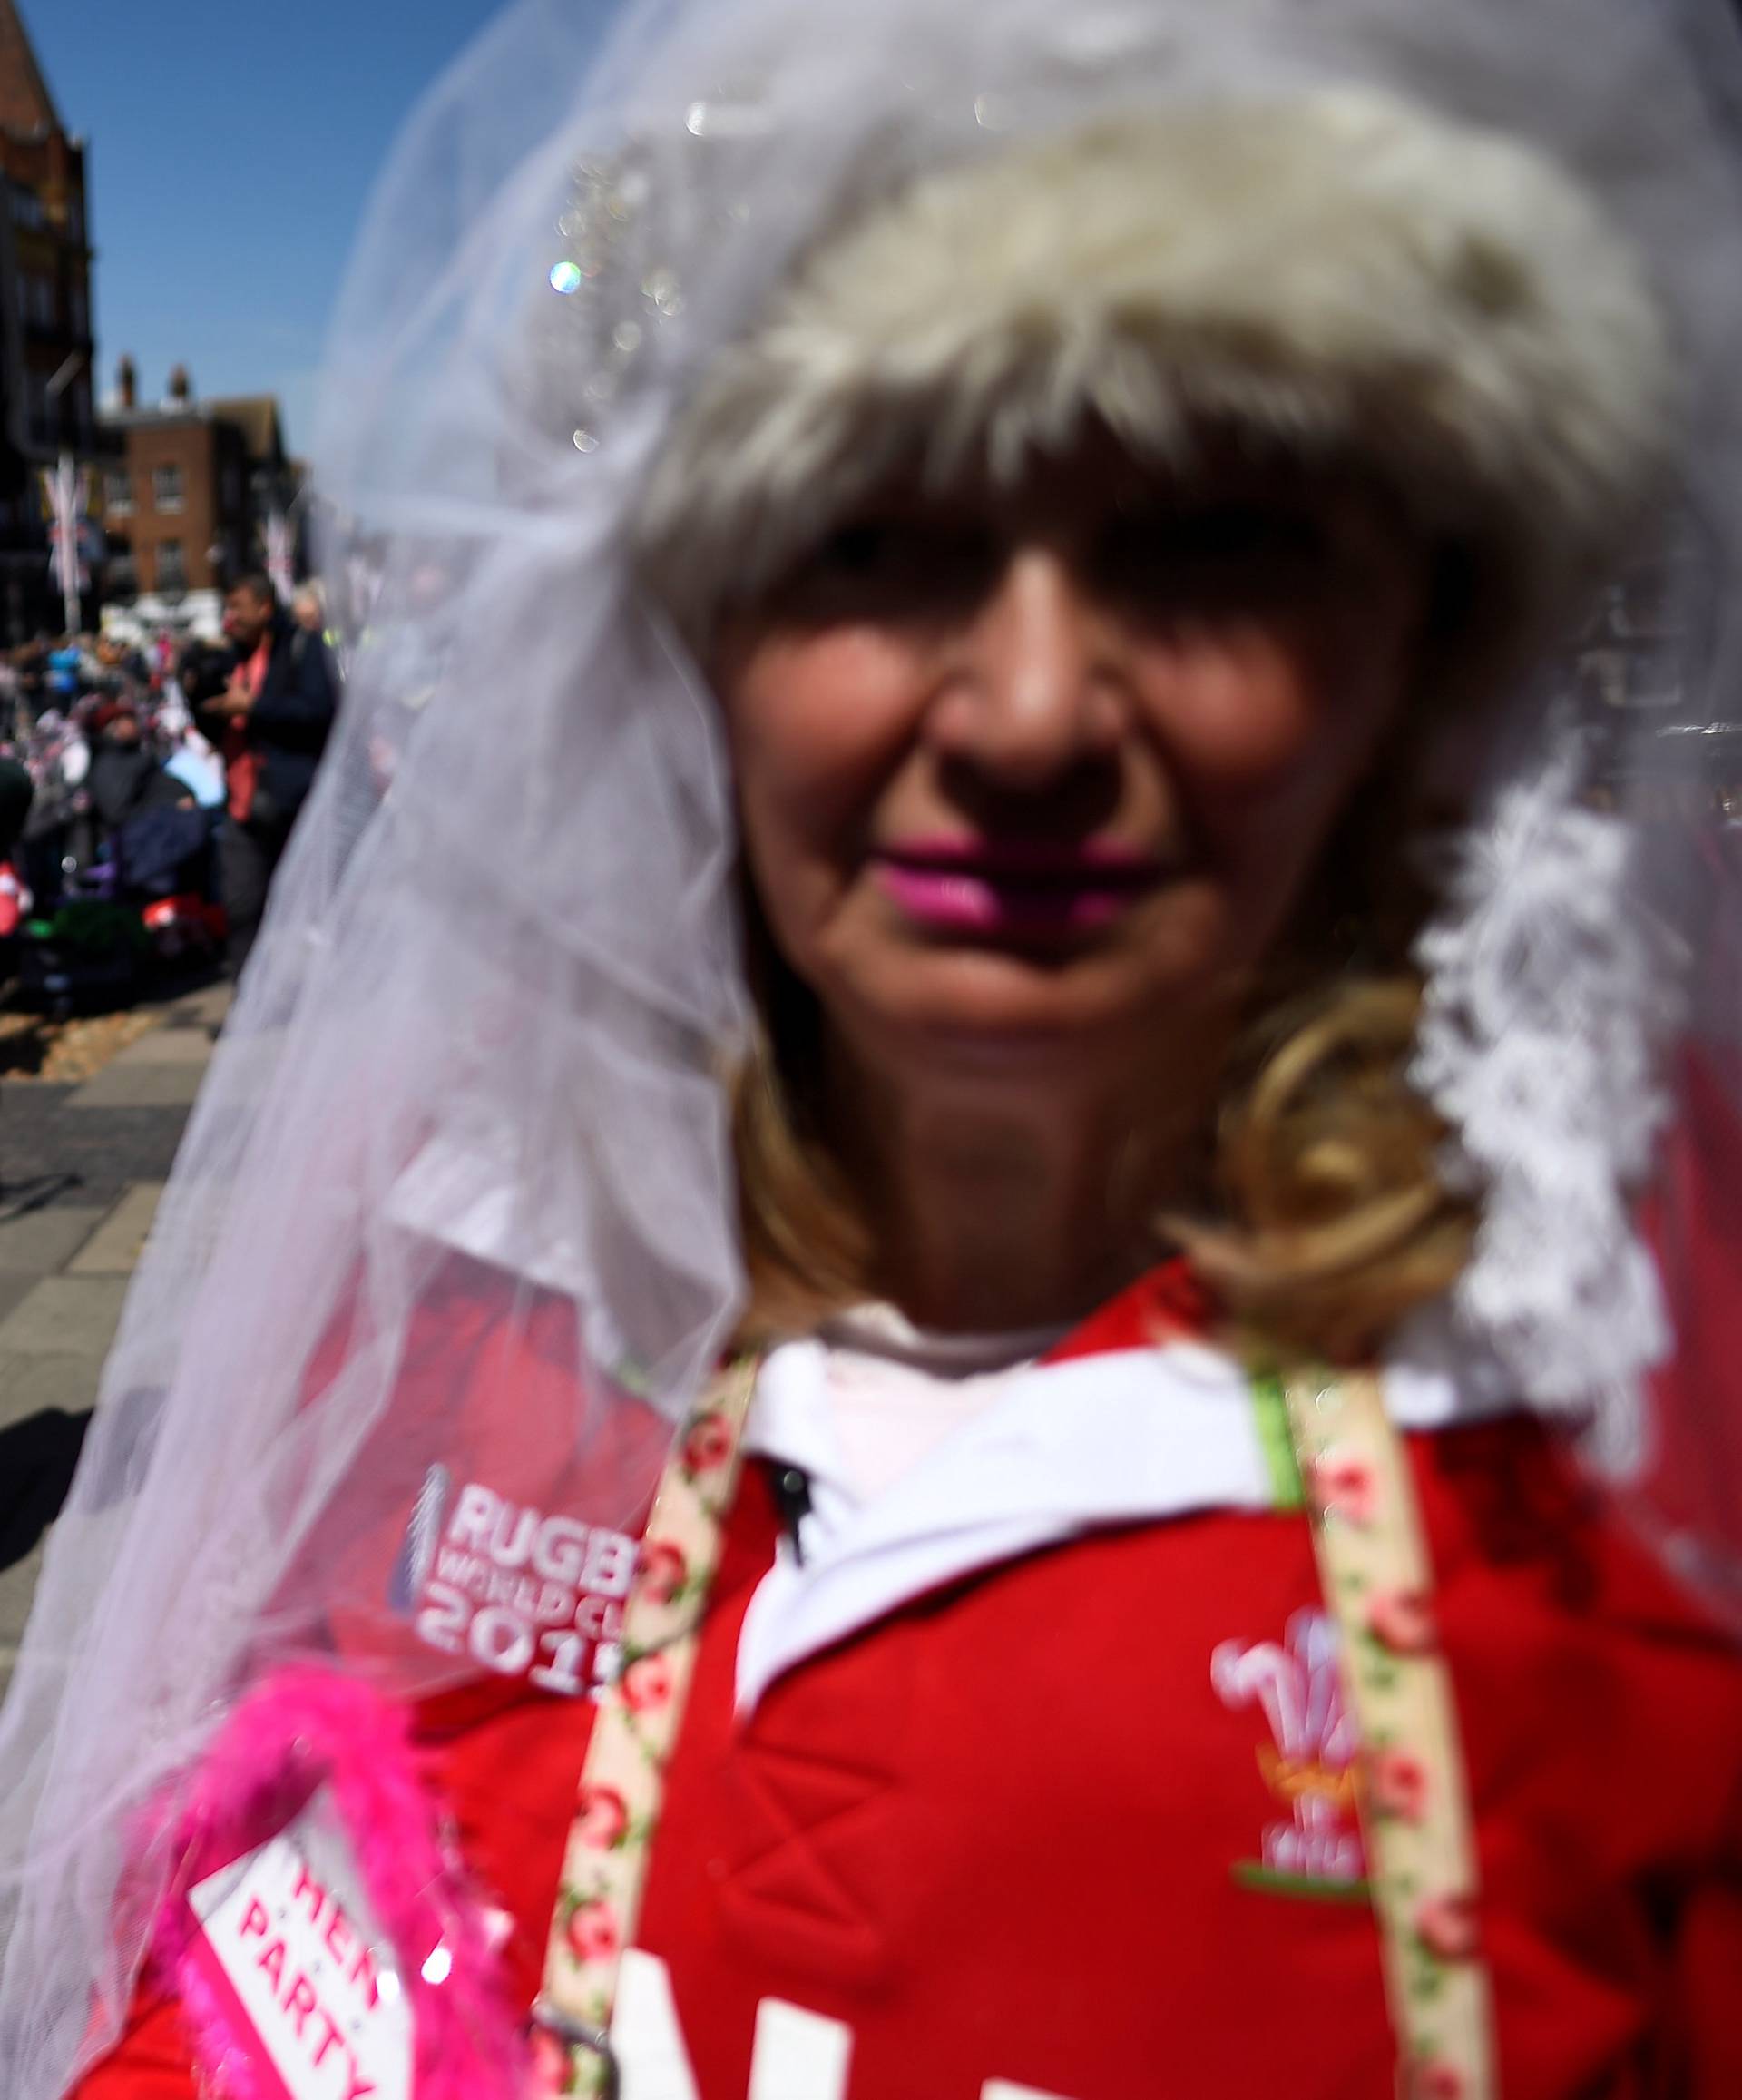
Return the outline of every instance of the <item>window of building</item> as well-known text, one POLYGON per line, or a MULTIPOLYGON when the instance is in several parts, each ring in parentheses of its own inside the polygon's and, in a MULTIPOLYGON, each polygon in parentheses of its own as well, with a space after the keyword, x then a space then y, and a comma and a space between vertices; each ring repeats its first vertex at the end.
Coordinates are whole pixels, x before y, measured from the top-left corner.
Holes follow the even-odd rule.
POLYGON ((111 515, 121 515, 132 514, 133 506, 132 486, 130 472, 124 468, 110 468, 105 472, 104 480, 105 508, 111 515))
POLYGON ((44 329, 53 329, 56 317, 55 286, 52 279, 38 273, 27 272, 21 275, 20 285, 21 304, 24 321, 28 325, 44 329))
POLYGON ((15 224, 26 229, 38 230, 45 224, 46 215, 40 197, 34 191, 14 184, 10 188, 8 200, 11 217, 15 224))
POLYGON ((156 581, 159 591, 183 590, 187 582, 182 543, 177 540, 165 540, 159 543, 156 552, 156 581))
POLYGON ((69 296, 69 316, 71 331, 74 337, 83 339, 89 337, 89 307, 87 291, 83 284, 76 283, 72 287, 69 296))
POLYGON ((168 464, 156 466, 152 474, 153 503, 160 512, 180 512, 183 507, 183 483, 181 468, 179 465, 168 464))

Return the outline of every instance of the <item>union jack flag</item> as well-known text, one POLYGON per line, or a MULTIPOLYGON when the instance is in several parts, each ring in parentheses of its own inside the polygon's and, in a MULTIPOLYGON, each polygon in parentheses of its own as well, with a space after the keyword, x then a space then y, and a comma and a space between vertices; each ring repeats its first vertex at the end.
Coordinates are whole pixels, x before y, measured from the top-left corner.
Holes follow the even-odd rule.
POLYGON ((40 477, 51 542, 50 570, 64 595, 89 589, 90 575, 86 559, 90 545, 89 508, 91 494, 90 472, 64 457, 54 467, 41 469, 40 477))
POLYGON ((280 600, 288 603, 295 592, 294 562, 295 537, 289 518, 281 511, 274 510, 269 515, 266 527, 267 565, 269 574, 280 600))

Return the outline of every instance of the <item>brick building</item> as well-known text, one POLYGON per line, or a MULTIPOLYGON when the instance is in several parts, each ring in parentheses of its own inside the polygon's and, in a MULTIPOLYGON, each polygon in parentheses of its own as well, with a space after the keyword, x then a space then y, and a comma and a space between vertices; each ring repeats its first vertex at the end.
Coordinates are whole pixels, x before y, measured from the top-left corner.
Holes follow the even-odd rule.
POLYGON ((35 471, 64 450, 88 462, 98 442, 93 410, 91 278, 85 146, 65 130, 14 0, 0 0, 0 394, 4 400, 4 433, 0 437, 0 622, 12 638, 43 624, 59 625, 60 606, 46 576, 47 554, 35 471))
POLYGON ((226 584, 240 571, 264 564, 267 519, 294 501, 291 468, 285 456, 277 402, 269 397, 201 401, 184 368, 176 368, 161 402, 142 406, 132 360, 123 358, 119 368, 116 403, 100 420, 107 456, 96 508, 108 545, 104 594, 110 604, 128 607, 137 620, 210 630, 226 584))

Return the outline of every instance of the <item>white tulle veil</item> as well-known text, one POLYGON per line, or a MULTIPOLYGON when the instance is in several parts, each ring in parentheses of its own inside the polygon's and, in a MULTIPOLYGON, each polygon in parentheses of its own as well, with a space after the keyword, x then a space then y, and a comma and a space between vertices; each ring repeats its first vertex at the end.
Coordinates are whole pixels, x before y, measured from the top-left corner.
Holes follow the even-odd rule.
MULTIPOLYGON (((322 1543, 390 1525, 440 1461, 453 1421, 439 1406, 408 1408, 398 1382, 418 1307, 459 1261, 505 1320, 565 1312, 579 1517, 626 1523, 655 1465, 614 1418, 649 1405, 675 1418, 728 1336, 740 1296, 721 1076, 743 1030, 730 873, 732 819, 712 702, 676 627, 636 580, 631 525, 673 423, 723 347, 739 340, 818 237, 917 173, 1098 118, 1368 87, 1519 139, 1564 170, 1641 259, 1678 360, 1672 484, 1635 552, 1681 581, 1629 671, 1673 703, 1640 717, 1617 710, 1618 743, 1662 750, 1665 722, 1708 725, 1731 711, 1742 558, 1742 184, 1737 182, 1735 31, 1721 0, 524 0, 505 14, 437 89, 400 147, 373 206, 332 337, 318 448, 328 568, 349 633, 346 711, 290 855, 129 1303, 0 1729, 0 2063, 13 2100, 54 2100, 79 2058, 114 2036, 159 1895, 151 1863, 125 1872, 138 1808, 195 1757, 240 1684, 285 1657, 327 1654, 334 1611, 390 1608, 344 1594, 344 1559, 322 1543)), ((1639 1384, 1678 1320, 1711 1311, 1696 1262, 1664 1290, 1632 1231, 1637 1190, 1677 1112, 1677 1039, 1733 1050, 1741 1006, 1690 1004, 1714 885, 1586 801, 1593 765, 1620 783, 1652 771, 1597 746, 1578 682, 1590 675, 1590 635, 1566 635, 1496 713, 1487 790, 1426 957, 1434 973, 1420 1071, 1458 1129, 1456 1167, 1490 1198, 1482 1242, 1454 1308, 1461 1346, 1538 1402, 1605 1423, 1608 1457, 1643 1477, 1654 1435, 1639 1384)), ((1677 1506, 1682 1558, 1719 1573, 1727 1516, 1677 1506)), ((463 1665, 395 1650, 392 1682, 407 1695, 436 1690, 463 1665)))

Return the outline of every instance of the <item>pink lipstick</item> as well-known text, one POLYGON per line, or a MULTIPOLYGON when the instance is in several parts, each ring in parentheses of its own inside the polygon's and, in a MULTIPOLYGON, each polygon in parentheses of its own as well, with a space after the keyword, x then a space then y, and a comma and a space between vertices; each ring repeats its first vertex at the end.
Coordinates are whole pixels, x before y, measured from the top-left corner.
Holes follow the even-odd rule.
POLYGON ((1063 845, 1026 841, 905 839, 875 853, 871 862, 882 891, 908 917, 929 930, 1007 939, 1062 938, 1094 933, 1114 922, 1164 878, 1167 868, 1156 856, 1099 841, 1063 845))

